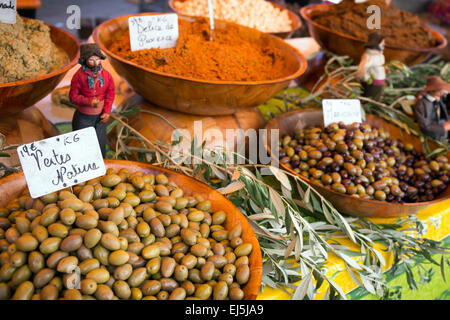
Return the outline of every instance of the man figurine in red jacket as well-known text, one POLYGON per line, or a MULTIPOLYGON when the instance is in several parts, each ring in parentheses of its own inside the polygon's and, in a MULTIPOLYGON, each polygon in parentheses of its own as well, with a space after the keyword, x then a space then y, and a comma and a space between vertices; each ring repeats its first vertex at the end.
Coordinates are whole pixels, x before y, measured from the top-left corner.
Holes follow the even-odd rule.
POLYGON ((115 88, 113 79, 110 73, 102 68, 101 60, 106 58, 102 53, 96 44, 85 44, 80 46, 80 56, 79 63, 81 67, 76 73, 71 81, 71 88, 69 93, 70 101, 78 107, 74 114, 72 122, 73 131, 93 126, 95 128, 103 156, 105 159, 106 151, 106 129, 115 95, 115 88))

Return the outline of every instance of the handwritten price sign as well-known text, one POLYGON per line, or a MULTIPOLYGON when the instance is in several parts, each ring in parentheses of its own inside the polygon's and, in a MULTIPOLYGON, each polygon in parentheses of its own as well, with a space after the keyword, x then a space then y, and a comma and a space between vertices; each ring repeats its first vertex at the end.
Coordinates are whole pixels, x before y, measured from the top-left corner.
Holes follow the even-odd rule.
POLYGON ((0 0, 0 22, 11 24, 15 24, 16 22, 16 13, 17 9, 16 4, 16 0, 0 0))
POLYGON ((357 99, 324 99, 322 103, 324 120, 324 126, 327 126, 332 123, 336 123, 341 121, 347 125, 357 122, 362 123, 362 114, 360 101, 357 99))
POLYGON ((161 15, 137 16, 128 18, 131 51, 156 48, 164 49, 176 46, 179 34, 178 25, 178 16, 175 14, 163 14, 161 15))
POLYGON ((79 130, 58 136, 38 141, 20 146, 17 150, 26 181, 32 198, 36 198, 77 184, 104 175, 106 170, 95 130, 92 126, 88 128, 79 130))

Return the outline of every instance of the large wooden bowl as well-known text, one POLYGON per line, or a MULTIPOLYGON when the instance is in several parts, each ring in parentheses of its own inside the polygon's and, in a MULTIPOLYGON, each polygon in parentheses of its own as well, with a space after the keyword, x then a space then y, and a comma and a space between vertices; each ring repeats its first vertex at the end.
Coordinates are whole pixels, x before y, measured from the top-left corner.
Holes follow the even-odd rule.
MULTIPOLYGON (((244 293, 244 299, 248 300, 252 300, 256 299, 260 288, 262 276, 262 257, 259 242, 249 223, 242 213, 227 199, 221 194, 207 185, 185 175, 169 170, 142 163, 136 162, 116 160, 105 160, 106 168, 112 168, 117 171, 122 168, 126 168, 131 172, 142 171, 146 173, 156 174, 163 173, 172 181, 182 188, 186 195, 200 194, 206 199, 211 201, 213 211, 224 210, 227 214, 225 228, 229 230, 238 224, 242 225, 242 238, 244 242, 252 243, 253 248, 252 252, 249 257, 250 277, 248 282, 243 289, 244 293)), ((26 182, 23 173, 18 174, 14 174, 0 180, 0 207, 6 206, 8 202, 17 197, 26 189, 26 182)))
MULTIPOLYGON (((297 78, 306 70, 307 61, 299 51, 279 38, 252 29, 221 21, 216 21, 216 29, 225 28, 229 25, 235 25, 239 30, 242 38, 253 39, 261 39, 270 46, 277 47, 285 56, 289 71, 289 76, 276 80, 246 82, 238 81, 213 81, 201 80, 164 73, 137 65, 111 52, 108 48, 117 36, 128 29, 128 17, 137 15, 128 15, 109 20, 100 25, 94 30, 93 37, 95 41, 109 58, 117 73, 128 81, 135 91, 149 101, 161 107, 190 114, 201 115, 230 115, 242 109, 257 106, 273 97, 289 85, 290 81, 297 78)), ((149 15, 155 13, 144 13, 143 15, 149 15)), ((185 17, 179 19, 191 19, 185 17)))
MULTIPOLYGON (((276 36, 280 38, 285 39, 290 38, 294 32, 302 27, 302 23, 301 20, 297 14, 290 10, 273 3, 269 3, 272 5, 277 8, 281 10, 287 10, 291 24, 291 30, 284 32, 270 32, 269 34, 276 36)), ((182 16, 189 16, 187 15, 182 13, 175 9, 174 3, 179 2, 183 2, 187 0, 169 0, 169 7, 179 15, 182 16)))
MULTIPOLYGON (((322 48, 338 55, 351 57, 355 63, 359 63, 361 57, 365 50, 365 41, 349 35, 342 33, 319 24, 310 18, 313 11, 328 11, 331 5, 321 4, 303 7, 300 11, 302 17, 306 20, 309 32, 314 39, 320 44, 322 48)), ((432 48, 414 49, 416 48, 405 48, 387 45, 385 47, 384 54, 387 62, 395 60, 403 63, 407 65, 414 65, 424 61, 432 55, 435 50, 438 50, 446 47, 447 41, 445 37, 439 33, 429 28, 426 28, 434 38, 438 39, 439 45, 432 48)))
POLYGON ((75 36, 64 30, 48 24, 50 28, 50 33, 52 41, 68 55, 68 60, 66 64, 54 72, 37 77, 25 80, 10 83, 0 84, 0 114, 14 114, 33 105, 49 94, 59 83, 70 69, 76 65, 79 57, 79 41, 75 36))
MULTIPOLYGON (((295 174, 302 179, 310 184, 336 207, 339 211, 350 215, 364 217, 396 217, 412 215, 424 210, 432 205, 445 201, 450 205, 450 186, 433 201, 417 203, 396 204, 373 200, 358 199, 332 190, 332 189, 321 186, 296 173, 291 169, 281 163, 280 166, 284 169, 295 174)), ((282 114, 274 118, 267 123, 266 128, 269 131, 274 129, 278 129, 280 138, 288 134, 292 134, 296 128, 302 128, 317 125, 323 125, 323 114, 321 109, 305 109, 282 114)), ((396 126, 378 117, 368 114, 367 113, 365 122, 374 127, 383 128, 393 137, 413 144, 416 150, 422 151, 422 144, 420 140, 414 136, 408 135, 396 126)), ((268 132, 268 145, 270 145, 270 138, 271 134, 268 132)), ((450 161, 450 152, 446 155, 450 161)))

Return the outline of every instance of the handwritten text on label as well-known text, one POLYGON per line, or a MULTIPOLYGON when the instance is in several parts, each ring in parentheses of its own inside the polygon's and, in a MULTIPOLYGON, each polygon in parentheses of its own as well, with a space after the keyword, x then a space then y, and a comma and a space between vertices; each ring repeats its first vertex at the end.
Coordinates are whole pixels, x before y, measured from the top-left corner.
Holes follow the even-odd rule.
POLYGON ((137 16, 129 18, 129 28, 131 51, 135 51, 145 49, 159 48, 162 49, 170 48, 176 46, 178 38, 178 16, 175 14, 164 14, 160 15, 137 16))
POLYGON ((0 0, 0 22, 11 24, 15 24, 16 22, 16 13, 17 9, 16 4, 16 0, 0 0))
POLYGON ((98 142, 94 127, 87 128, 62 135, 20 146, 17 150, 31 196, 34 198, 69 187, 105 174, 106 170, 98 142))

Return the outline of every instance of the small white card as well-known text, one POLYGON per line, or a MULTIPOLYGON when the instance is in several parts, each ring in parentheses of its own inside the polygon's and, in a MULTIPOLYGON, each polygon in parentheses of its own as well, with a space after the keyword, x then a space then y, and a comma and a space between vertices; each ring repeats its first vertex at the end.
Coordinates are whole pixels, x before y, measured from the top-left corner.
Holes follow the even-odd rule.
POLYGON ((19 146, 17 151, 30 193, 32 198, 36 198, 86 181, 104 175, 106 170, 98 141, 96 132, 93 126, 80 130, 19 146))
POLYGON ((135 51, 145 49, 150 49, 154 48, 165 49, 175 47, 177 43, 179 33, 178 22, 178 18, 177 14, 162 14, 160 15, 136 16, 128 18, 131 51, 135 51))
POLYGON ((336 123, 341 121, 345 124, 348 125, 356 122, 361 123, 362 121, 362 113, 360 100, 356 99, 324 99, 322 102, 324 122, 325 127, 332 123, 336 123))
POLYGON ((17 11, 16 0, 0 0, 0 22, 5 23, 11 24, 15 24, 16 22, 16 13, 17 11))

